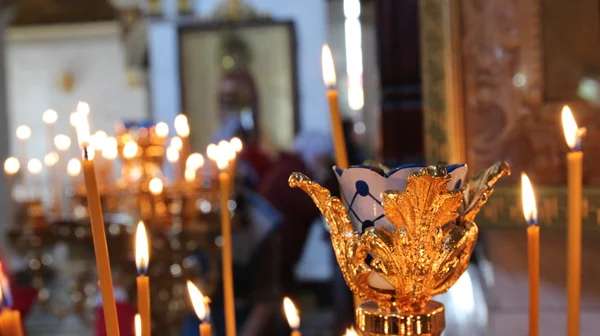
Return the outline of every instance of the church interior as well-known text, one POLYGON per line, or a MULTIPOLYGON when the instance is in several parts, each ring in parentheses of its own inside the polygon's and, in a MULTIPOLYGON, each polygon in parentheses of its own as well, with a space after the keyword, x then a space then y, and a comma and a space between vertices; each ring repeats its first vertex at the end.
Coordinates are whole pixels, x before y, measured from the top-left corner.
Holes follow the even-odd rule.
POLYGON ((600 1, 581 0, 0 0, 0 157, 4 163, 4 178, 0 178, 0 336, 282 336, 386 335, 465 336, 594 336, 600 327, 600 267, 595 256, 600 238, 600 171, 595 171, 593 152, 600 152, 600 1))

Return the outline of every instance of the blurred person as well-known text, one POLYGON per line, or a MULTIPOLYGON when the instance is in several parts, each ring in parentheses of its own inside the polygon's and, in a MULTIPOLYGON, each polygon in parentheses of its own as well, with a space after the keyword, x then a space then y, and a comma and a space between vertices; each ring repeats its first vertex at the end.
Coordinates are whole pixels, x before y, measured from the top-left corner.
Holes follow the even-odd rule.
POLYGON ((332 143, 330 137, 318 132, 306 131, 299 134, 294 141, 292 153, 281 152, 261 181, 257 191, 282 215, 282 222, 279 231, 279 235, 281 246, 280 256, 281 260, 281 278, 284 294, 289 295, 294 292, 297 286, 293 276, 294 272, 294 267, 300 258, 309 230, 314 221, 322 215, 309 197, 300 189, 292 188, 288 185, 289 176, 294 172, 302 172, 315 181, 324 184, 332 190, 337 190, 331 167, 331 158, 333 151, 332 143))

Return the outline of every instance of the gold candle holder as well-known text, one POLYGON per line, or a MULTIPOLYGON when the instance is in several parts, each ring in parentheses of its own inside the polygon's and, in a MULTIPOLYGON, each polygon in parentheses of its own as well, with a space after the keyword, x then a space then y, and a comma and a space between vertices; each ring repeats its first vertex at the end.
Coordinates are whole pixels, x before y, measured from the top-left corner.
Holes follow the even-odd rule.
MULTIPOLYGON (((407 176, 405 191, 389 190, 382 193, 383 200, 376 203, 383 208, 386 224, 367 227, 360 233, 354 230, 348 211, 338 197, 331 196, 329 191, 300 173, 291 174, 289 181, 290 186, 302 189, 311 197, 329 224, 334 252, 347 284, 353 293, 363 300, 356 310, 356 326, 367 336, 392 335, 440 335, 445 327, 444 305, 431 300, 433 296, 444 293, 454 285, 467 268, 478 234, 478 229, 473 220, 493 190, 492 186, 501 176, 511 173, 507 163, 499 162, 480 174, 463 188, 455 189, 452 178, 444 166, 436 165, 424 168, 407 176)), ((374 174, 373 170, 367 169, 362 177, 355 183, 366 187, 357 188, 357 195, 374 198, 368 191, 367 174, 374 174)), ((389 176, 382 174, 382 179, 389 176)))

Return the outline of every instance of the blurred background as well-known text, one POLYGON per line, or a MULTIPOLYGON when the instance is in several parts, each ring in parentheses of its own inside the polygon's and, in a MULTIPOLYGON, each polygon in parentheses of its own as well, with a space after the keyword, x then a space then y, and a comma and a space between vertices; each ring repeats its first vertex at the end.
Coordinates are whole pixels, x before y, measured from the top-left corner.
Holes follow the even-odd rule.
POLYGON ((234 266, 238 331, 241 335, 280 335, 290 333, 280 305, 284 294, 293 298, 301 313, 301 329, 304 335, 341 335, 353 322, 353 301, 335 262, 326 226, 312 202, 300 191, 287 188, 287 179, 292 171, 303 171, 336 192, 330 116, 321 67, 321 48, 326 42, 333 52, 344 132, 351 165, 374 160, 387 166, 463 162, 469 164, 469 176, 501 159, 512 165, 513 176, 502 183, 478 219, 480 238, 468 271, 449 293, 439 298, 447 307, 447 335, 526 335, 528 306, 526 226, 520 211, 518 176, 525 170, 540 187, 541 265, 541 335, 565 335, 566 205, 566 148, 560 125, 560 108, 567 103, 589 134, 584 140, 584 219, 581 335, 594 335, 600 309, 600 272, 595 261, 600 220, 599 173, 595 164, 599 141, 600 2, 583 0, 461 1, 403 0, 0 0, 0 157, 18 160, 6 165, 0 200, 0 259, 11 284, 14 307, 21 310, 28 335, 104 335, 100 300, 73 116, 80 100, 88 103, 95 147, 120 319, 128 335, 133 335, 133 316, 137 312, 133 239, 136 223, 142 218, 149 228, 153 333, 157 335, 198 335, 197 320, 187 296, 185 280, 192 280, 212 299, 211 312, 215 335, 224 335, 219 248, 221 244, 216 167, 206 146, 235 138, 241 139, 228 209, 233 214, 234 266))

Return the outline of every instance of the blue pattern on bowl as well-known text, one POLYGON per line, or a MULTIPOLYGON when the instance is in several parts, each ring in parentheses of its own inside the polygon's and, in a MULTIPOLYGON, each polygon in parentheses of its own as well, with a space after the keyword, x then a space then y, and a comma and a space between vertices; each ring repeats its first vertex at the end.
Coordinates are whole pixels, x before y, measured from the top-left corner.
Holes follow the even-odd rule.
MULTIPOLYGON (((383 226, 389 230, 393 230, 394 226, 385 218, 381 200, 383 193, 388 190, 404 190, 406 186, 406 182, 409 175, 420 170, 426 166, 418 164, 413 164, 396 167, 385 174, 373 167, 363 165, 357 166, 351 166, 344 170, 334 167, 335 174, 341 187, 349 214, 356 230, 363 231, 367 228, 373 226, 383 226)), ((448 189, 459 189, 465 179, 468 168, 466 164, 454 164, 445 167, 452 178, 448 185, 448 189)))

